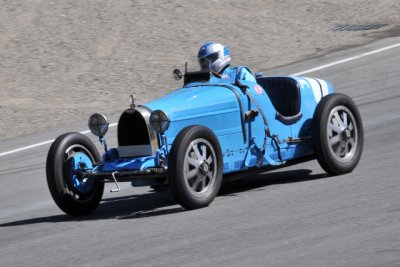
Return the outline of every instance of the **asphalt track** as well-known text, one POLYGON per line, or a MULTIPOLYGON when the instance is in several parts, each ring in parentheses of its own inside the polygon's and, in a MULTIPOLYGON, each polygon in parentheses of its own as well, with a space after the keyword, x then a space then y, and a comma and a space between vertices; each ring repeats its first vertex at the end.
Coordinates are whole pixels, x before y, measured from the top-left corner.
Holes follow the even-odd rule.
MULTIPOLYGON (((103 202, 93 215, 75 219, 63 214, 53 203, 45 181, 45 160, 49 144, 0 157, 0 266, 228 266, 400 266, 400 140, 400 46, 385 51, 311 72, 306 75, 330 80, 338 92, 349 94, 359 107, 363 118, 365 135, 364 153, 359 165, 353 173, 347 175, 328 177, 314 160, 309 162, 267 173, 224 185, 220 194, 208 208, 192 211, 186 211, 176 204, 168 191, 160 193, 150 192, 148 188, 131 188, 129 184, 123 184, 121 193, 108 193, 113 184, 107 184, 103 202)), ((391 45, 400 43, 400 37, 383 40, 361 47, 335 53, 277 69, 263 71, 268 75, 286 75, 299 72, 391 45)), ((70 125, 2 143, 2 152, 53 138, 64 131, 81 131, 86 128, 80 123, 70 125)), ((109 134, 110 146, 115 145, 115 126, 109 134)))

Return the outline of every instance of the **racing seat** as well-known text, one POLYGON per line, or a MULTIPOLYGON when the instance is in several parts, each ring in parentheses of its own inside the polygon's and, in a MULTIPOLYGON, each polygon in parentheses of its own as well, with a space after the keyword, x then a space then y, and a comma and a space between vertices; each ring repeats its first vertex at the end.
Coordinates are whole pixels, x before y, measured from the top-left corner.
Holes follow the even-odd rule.
POLYGON ((301 119, 302 115, 300 111, 301 101, 300 89, 297 83, 294 79, 287 77, 260 77, 256 79, 258 84, 263 87, 270 99, 273 105, 276 110, 276 118, 285 124, 292 124, 296 122, 301 119))

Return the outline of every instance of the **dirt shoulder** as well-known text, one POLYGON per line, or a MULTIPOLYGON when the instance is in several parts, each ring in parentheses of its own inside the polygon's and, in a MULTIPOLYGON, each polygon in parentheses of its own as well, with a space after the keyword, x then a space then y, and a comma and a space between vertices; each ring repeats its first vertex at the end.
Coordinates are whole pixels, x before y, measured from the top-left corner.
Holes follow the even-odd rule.
POLYGON ((346 47, 364 44, 387 35, 399 35, 400 15, 400 4, 398 0, 376 1, 355 0, 303 1, 244 1, 238 0, 216 1, 149 1, 145 0, 131 1, 37 1, 7 1, 0 6, 0 140, 13 138, 69 122, 84 120, 93 112, 100 111, 106 114, 119 113, 128 106, 128 96, 133 93, 137 95, 139 103, 143 103, 171 91, 179 85, 170 77, 172 69, 182 66, 184 61, 195 56, 199 47, 206 41, 216 41, 230 47, 233 65, 247 65, 255 71, 264 70, 321 55, 346 47), (335 31, 329 30, 343 24, 365 25, 370 24, 387 24, 382 28, 366 31, 335 31))

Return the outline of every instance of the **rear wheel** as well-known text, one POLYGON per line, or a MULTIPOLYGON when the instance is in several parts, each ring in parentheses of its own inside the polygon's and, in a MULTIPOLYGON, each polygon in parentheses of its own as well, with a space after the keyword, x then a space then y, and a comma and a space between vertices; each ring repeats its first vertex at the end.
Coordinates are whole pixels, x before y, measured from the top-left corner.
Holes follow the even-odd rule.
POLYGON ((175 198, 180 205, 188 209, 195 209, 205 207, 211 203, 218 193, 222 182, 222 155, 220 146, 217 138, 211 130, 205 127, 204 126, 190 126, 182 130, 175 139, 169 157, 169 169, 168 176, 172 192, 175 198))
POLYGON ((327 172, 334 175, 347 173, 352 171, 357 165, 360 159, 363 148, 364 139, 362 122, 360 114, 354 102, 347 95, 335 93, 325 96, 319 103, 315 111, 313 121, 313 136, 314 148, 317 159, 323 169, 327 172))
POLYGON ((93 169, 93 162, 100 162, 100 156, 95 146, 87 136, 79 133, 67 133, 58 137, 51 146, 48 153, 46 165, 47 182, 51 194, 58 207, 66 213, 73 216, 87 215, 94 211, 100 203, 104 189, 104 183, 85 176, 85 171, 93 169))

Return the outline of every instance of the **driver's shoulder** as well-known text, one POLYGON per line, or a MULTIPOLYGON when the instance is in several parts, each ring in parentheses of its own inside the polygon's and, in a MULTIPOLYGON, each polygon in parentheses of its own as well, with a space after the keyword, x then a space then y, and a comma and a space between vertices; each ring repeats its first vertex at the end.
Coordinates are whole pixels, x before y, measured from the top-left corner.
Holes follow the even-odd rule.
POLYGON ((253 73, 250 69, 249 67, 245 66, 236 66, 232 68, 236 73, 239 79, 243 80, 247 80, 255 82, 254 74, 253 73))

